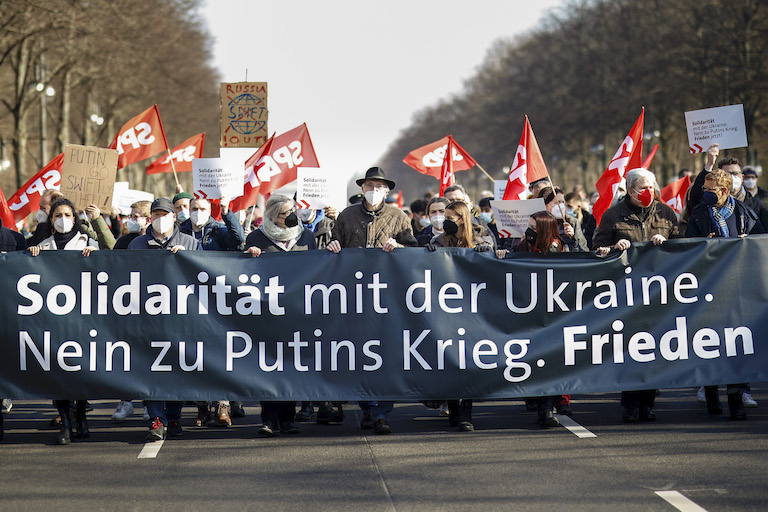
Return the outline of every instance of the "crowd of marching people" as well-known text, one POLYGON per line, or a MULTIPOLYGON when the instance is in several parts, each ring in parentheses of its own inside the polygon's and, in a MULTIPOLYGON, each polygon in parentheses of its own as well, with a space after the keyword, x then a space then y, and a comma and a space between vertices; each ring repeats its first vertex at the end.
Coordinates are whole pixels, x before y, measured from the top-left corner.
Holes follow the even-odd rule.
MULTIPOLYGON (((5 227, 0 228, 0 251, 26 250, 35 257, 43 250, 76 250, 86 257, 95 250, 193 250, 243 252, 255 258, 263 254, 322 250, 337 254, 347 248, 367 248, 388 252, 404 247, 424 247, 431 253, 443 247, 468 248, 502 260, 515 251, 542 257, 548 253, 595 251, 599 256, 628 249, 636 241, 658 245, 677 237, 738 237, 765 232, 768 227, 768 192, 757 187, 758 169, 741 168, 739 161, 728 156, 718 161, 719 151, 715 145, 709 149, 705 168, 696 176, 681 215, 659 200, 660 187, 652 171, 641 168, 629 170, 625 177, 625 191, 602 216, 599 226, 591 213, 595 198, 587 196, 583 186, 566 193, 548 178, 529 184, 531 197, 543 199, 545 209, 530 216, 523 238, 500 238, 488 196, 475 203, 459 184, 446 188, 442 196, 417 199, 406 208, 396 207, 390 194, 396 185, 381 168, 373 167, 356 181, 361 193, 350 198, 351 205, 339 212, 330 207, 319 210, 299 209, 294 199, 277 193, 270 196, 262 210, 251 206, 240 219, 225 203, 196 198, 179 187, 174 197, 135 202, 128 217, 101 211, 93 204, 81 212, 57 190, 48 190, 41 196, 36 228, 26 237, 5 227)), ((343 402, 316 402, 262 401, 260 435, 297 434, 301 423, 333 424, 345 421, 343 402)), ((148 425, 147 442, 182 435, 181 413, 184 401, 144 401, 144 418, 148 425)), ((60 429, 55 442, 63 445, 89 436, 86 399, 53 401, 58 416, 51 422, 60 429)), ((241 401, 195 402, 198 413, 193 425, 226 427, 245 414, 241 401)), ((654 403, 658 390, 650 389, 621 392, 622 419, 626 422, 655 421, 654 403)), ((528 397, 526 407, 536 412, 542 429, 560 426, 556 414, 571 415, 570 395, 528 397)), ((425 401, 461 431, 474 431, 472 416, 473 397, 445 397, 445 401, 425 401)), ((358 402, 362 413, 361 427, 382 435, 392 433, 389 418, 394 402, 378 400, 358 402)), ((746 382, 726 385, 727 405, 731 419, 746 419, 745 407, 757 407, 746 382)), ((705 385, 697 395, 712 416, 724 413, 717 386, 705 385)), ((135 413, 133 397, 122 397, 111 418, 119 423, 135 413)), ((4 399, 3 412, 11 412, 12 400, 4 399)))

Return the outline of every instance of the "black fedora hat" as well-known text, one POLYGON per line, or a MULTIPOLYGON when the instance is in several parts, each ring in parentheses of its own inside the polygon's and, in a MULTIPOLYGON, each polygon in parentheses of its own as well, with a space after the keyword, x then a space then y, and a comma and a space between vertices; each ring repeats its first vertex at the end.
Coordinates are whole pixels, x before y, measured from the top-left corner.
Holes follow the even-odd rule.
POLYGON ((366 172, 365 177, 360 179, 356 180, 357 186, 362 186, 365 181, 370 179, 374 179, 379 180, 386 182, 390 190, 393 190, 396 186, 395 182, 387 178, 384 170, 379 167, 370 167, 366 172))

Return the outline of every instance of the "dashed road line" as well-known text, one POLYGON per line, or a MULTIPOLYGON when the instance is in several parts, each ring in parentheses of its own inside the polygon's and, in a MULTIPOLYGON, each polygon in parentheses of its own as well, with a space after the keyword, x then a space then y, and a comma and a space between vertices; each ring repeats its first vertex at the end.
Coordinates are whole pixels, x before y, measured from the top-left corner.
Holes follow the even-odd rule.
POLYGON ((597 437, 595 434, 576 422, 568 416, 564 415, 555 415, 559 422, 563 426, 576 436, 580 438, 592 438, 597 437))
POLYGON ((655 494, 662 498, 675 508, 681 512, 707 512, 706 510, 678 492, 679 491, 655 491, 655 494))

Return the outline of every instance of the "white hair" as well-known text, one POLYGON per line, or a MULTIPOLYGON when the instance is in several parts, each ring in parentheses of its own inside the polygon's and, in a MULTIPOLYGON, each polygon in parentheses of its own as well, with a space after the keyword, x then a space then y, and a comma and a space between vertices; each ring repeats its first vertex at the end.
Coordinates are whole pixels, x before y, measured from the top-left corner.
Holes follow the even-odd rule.
POLYGON ((644 168, 636 168, 627 172, 625 176, 627 190, 634 189, 636 184, 642 179, 646 179, 652 184, 654 188, 657 188, 657 184, 656 179, 654 174, 648 170, 644 168))

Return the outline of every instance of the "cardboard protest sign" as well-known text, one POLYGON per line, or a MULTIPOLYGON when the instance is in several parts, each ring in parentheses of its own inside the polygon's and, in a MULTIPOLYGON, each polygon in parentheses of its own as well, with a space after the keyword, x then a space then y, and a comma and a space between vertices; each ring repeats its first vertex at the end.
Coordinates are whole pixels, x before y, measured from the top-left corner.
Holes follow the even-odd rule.
POLYGON ((705 152, 713 144, 718 143, 720 149, 744 147, 748 146, 743 105, 732 105, 685 112, 685 116, 690 150, 691 154, 705 152))
POLYGON ((523 238, 525 231, 528 227, 529 217, 534 213, 546 210, 543 198, 541 198, 526 200, 496 200, 490 201, 499 235, 500 238, 523 238))
POLYGON ((110 211, 112 204, 114 187, 118 161, 118 151, 114 149, 108 149, 89 146, 82 146, 69 144, 64 147, 64 160, 62 168, 62 177, 60 190, 78 209, 83 210, 88 206, 94 204, 104 211, 110 211))
POLYGON ((131 211, 131 205, 139 201, 146 200, 150 202, 154 200, 154 194, 140 190, 130 189, 128 182, 116 182, 114 188, 114 196, 113 205, 120 210, 121 215, 130 215, 131 211))
POLYGON ((257 148, 263 145, 267 139, 267 120, 268 116, 267 103, 267 82, 239 82, 237 83, 221 83, 220 87, 221 107, 221 147, 250 147, 257 148))
POLYGON ((340 175, 321 171, 319 168, 313 168, 299 167, 297 170, 297 204, 300 208, 321 209, 327 206, 332 206, 338 208, 343 208, 346 204, 346 184, 340 175))
POLYGON ((237 165, 233 165, 225 159, 218 158, 193 159, 193 184, 195 192, 199 197, 216 199, 221 198, 228 199, 242 195, 243 189, 243 168, 237 165))

